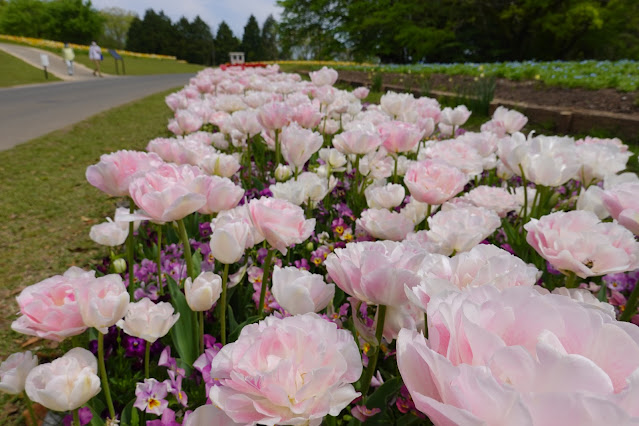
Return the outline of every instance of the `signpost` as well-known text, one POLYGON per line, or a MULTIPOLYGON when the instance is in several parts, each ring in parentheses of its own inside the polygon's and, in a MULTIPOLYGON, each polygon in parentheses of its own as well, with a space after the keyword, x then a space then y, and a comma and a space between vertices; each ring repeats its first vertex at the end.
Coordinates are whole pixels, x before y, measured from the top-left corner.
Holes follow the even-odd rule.
POLYGON ((43 67, 45 76, 45 79, 48 79, 48 73, 47 68, 50 64, 48 55, 43 53, 44 54, 40 54, 41 63, 43 67))
POLYGON ((116 74, 119 74, 118 64, 118 60, 122 62, 122 74, 125 75, 125 68, 124 61, 121 55, 120 55, 113 49, 109 49, 108 51, 114 59, 115 61, 116 70, 116 74))

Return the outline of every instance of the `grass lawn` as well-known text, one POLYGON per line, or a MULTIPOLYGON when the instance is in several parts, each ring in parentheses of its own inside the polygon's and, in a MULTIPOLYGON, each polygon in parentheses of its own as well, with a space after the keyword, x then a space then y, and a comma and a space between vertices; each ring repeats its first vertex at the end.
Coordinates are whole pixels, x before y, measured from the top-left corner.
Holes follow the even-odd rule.
POLYGON ((47 81, 45 78, 43 70, 32 66, 0 50, 0 87, 6 87, 26 84, 41 83, 56 81, 61 81, 51 73, 47 81))
MULTIPOLYGON (((131 56, 123 56, 126 71, 126 75, 143 75, 162 74, 185 73, 196 73, 206 67, 202 65, 191 64, 168 59, 163 59, 143 58, 131 56)), ((116 74, 115 59, 110 55, 106 49, 103 49, 103 55, 104 59, 101 64, 101 72, 108 74, 116 74)), ((87 52, 81 52, 75 51, 75 61, 93 69, 93 62, 89 60, 87 52)), ((122 73, 122 63, 119 61, 118 66, 120 74, 122 73)), ((61 52, 53 52, 59 55, 61 52)))
POLYGON ((166 125, 170 112, 162 100, 175 89, 150 96, 139 101, 105 112, 65 129, 57 131, 0 153, 0 181, 2 185, 2 202, 0 206, 0 217, 7 218, 0 223, 0 277, 0 312, 0 359, 20 349, 20 345, 30 339, 9 330, 17 309, 14 298, 22 288, 63 272, 72 265, 87 268, 96 260, 107 254, 106 249, 96 244, 87 237, 91 226, 113 215, 117 200, 109 197, 89 184, 84 177, 87 166, 98 162, 100 155, 122 149, 144 150, 149 140, 167 134, 166 125))

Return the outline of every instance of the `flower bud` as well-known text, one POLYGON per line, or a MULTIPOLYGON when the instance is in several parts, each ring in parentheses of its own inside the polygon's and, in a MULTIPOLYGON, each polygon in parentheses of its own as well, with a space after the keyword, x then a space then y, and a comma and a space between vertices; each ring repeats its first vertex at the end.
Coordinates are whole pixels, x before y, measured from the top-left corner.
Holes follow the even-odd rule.
POLYGON ((125 272, 127 268, 127 264, 125 260, 122 258, 118 258, 113 261, 112 265, 114 273, 120 274, 125 272))
POLYGON ((290 167, 285 165, 279 164, 275 170, 274 175, 277 180, 281 182, 283 182, 287 180, 292 176, 292 172, 290 167))

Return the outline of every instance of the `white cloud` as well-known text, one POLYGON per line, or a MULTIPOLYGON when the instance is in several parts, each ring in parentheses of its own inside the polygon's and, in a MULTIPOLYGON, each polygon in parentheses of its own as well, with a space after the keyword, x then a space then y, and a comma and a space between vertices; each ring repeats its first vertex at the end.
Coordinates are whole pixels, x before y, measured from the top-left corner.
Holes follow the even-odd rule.
POLYGON ((243 29, 247 22, 250 15, 253 14, 261 26, 270 13, 278 20, 282 9, 275 4, 275 0, 182 0, 178 2, 171 0, 93 0, 92 5, 97 9, 103 9, 109 7, 117 7, 137 13, 141 19, 147 9, 152 9, 158 12, 162 10, 174 23, 183 16, 191 21, 198 15, 210 26, 215 36, 219 25, 224 20, 231 28, 235 36, 241 39, 243 33, 243 29))

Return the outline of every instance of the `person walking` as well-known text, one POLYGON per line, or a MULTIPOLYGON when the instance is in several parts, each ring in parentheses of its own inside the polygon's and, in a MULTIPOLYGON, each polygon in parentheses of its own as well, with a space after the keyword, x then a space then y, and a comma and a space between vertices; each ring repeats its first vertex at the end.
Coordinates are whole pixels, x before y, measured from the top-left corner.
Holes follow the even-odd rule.
POLYGON ((102 54, 100 48, 95 41, 92 41, 91 45, 89 49, 89 59, 92 60, 95 66, 93 73, 94 76, 98 75, 102 77, 100 70, 100 63, 102 59, 102 54))
POLYGON ((68 75, 72 76, 74 72, 74 59, 75 57, 73 49, 69 46, 69 43, 64 43, 64 46, 62 50, 62 55, 63 59, 65 62, 67 67, 68 75))

